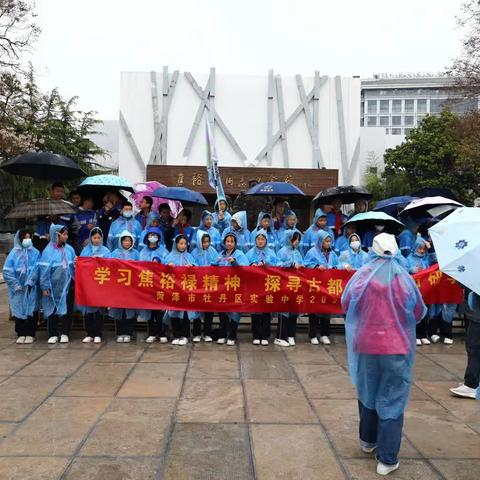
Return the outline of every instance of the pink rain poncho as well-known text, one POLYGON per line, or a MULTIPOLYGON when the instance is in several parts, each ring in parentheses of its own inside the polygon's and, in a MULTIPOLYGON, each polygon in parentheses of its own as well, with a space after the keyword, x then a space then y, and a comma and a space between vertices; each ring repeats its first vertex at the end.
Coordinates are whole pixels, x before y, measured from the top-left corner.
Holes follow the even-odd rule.
POLYGON ((427 311, 418 288, 408 273, 395 259, 398 248, 392 235, 382 234, 375 238, 374 251, 369 262, 357 271, 346 286, 342 299, 342 304, 346 314, 346 330, 349 370, 352 381, 356 387, 359 399, 366 407, 377 411, 380 418, 396 418, 402 414, 407 404, 412 380, 412 369, 415 355, 416 323, 422 319, 427 311), (385 248, 386 254, 379 246, 382 242, 390 248, 385 248))

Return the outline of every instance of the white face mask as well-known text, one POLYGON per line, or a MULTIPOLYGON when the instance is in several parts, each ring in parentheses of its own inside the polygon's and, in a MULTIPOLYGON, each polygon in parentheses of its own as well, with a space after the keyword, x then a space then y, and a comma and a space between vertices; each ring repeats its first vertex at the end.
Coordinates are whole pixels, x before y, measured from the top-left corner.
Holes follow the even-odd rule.
POLYGON ((361 242, 359 241, 352 241, 350 244, 351 248, 355 251, 357 251, 359 250, 361 246, 361 242))
POLYGON ((126 218, 132 218, 133 214, 133 211, 131 210, 127 210, 123 212, 123 216, 126 218))
POLYGON ((158 238, 156 235, 149 235, 148 237, 148 241, 151 243, 157 243, 159 239, 158 238))
POLYGON ((22 240, 22 247, 24 248, 28 248, 32 246, 32 239, 30 238, 26 238, 22 240))

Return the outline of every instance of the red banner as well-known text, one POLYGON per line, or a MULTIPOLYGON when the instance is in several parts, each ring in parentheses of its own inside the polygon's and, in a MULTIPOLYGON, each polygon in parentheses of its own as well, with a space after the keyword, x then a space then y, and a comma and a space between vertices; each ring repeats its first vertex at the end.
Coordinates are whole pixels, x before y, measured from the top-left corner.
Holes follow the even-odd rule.
MULTIPOLYGON (((353 273, 342 270, 297 269, 273 267, 172 267, 152 262, 128 261, 88 257, 77 259, 75 280, 76 300, 77 305, 118 307, 138 309, 179 310, 225 312, 277 312, 342 314, 340 300, 344 289, 353 273)), ((440 303, 463 303, 463 290, 455 281, 438 270, 438 266, 434 266, 415 275, 415 279, 427 304, 440 303)))

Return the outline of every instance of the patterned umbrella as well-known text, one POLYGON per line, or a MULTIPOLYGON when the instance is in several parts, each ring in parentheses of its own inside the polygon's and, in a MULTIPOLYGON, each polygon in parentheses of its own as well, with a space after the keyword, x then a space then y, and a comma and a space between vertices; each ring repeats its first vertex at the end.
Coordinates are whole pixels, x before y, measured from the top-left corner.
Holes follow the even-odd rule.
POLYGON ((21 203, 12 209, 10 213, 5 216, 6 219, 15 219, 30 218, 52 216, 56 216, 68 214, 73 214, 77 213, 77 210, 73 204, 64 200, 42 199, 33 200, 21 203))
POLYGON ((106 174, 87 177, 79 186, 80 192, 84 189, 87 190, 87 186, 91 190, 97 189, 108 190, 125 190, 134 193, 134 188, 132 184, 127 180, 119 176, 106 174))
POLYGON ((286 182, 264 182, 258 184, 251 188, 246 192, 246 195, 256 195, 279 196, 305 196, 304 192, 294 185, 290 183, 286 182))
POLYGON ((174 219, 183 208, 181 202, 176 201, 152 196, 153 192, 157 189, 161 187, 166 187, 159 182, 155 181, 149 181, 135 184, 135 193, 131 195, 131 199, 135 202, 137 208, 140 208, 140 202, 144 196, 150 196, 153 200, 152 211, 158 211, 159 204, 166 203, 170 206, 171 213, 174 219))

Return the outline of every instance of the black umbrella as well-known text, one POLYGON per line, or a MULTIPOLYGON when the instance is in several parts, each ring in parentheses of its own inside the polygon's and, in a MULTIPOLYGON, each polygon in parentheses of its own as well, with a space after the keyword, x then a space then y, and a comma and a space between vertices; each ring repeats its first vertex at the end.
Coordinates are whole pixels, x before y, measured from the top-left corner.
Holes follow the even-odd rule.
POLYGON ((65 156, 49 152, 35 152, 31 151, 20 155, 2 164, 0 168, 9 173, 15 175, 30 177, 39 180, 60 180, 64 181, 71 180, 83 177, 87 175, 78 165, 75 161, 65 156))
POLYGON ((459 202, 458 198, 453 191, 447 188, 433 187, 425 187, 418 191, 413 194, 414 197, 422 198, 431 197, 435 197, 439 196, 453 200, 459 202))
POLYGON ((36 199, 28 201, 19 204, 12 209, 10 213, 5 216, 6 219, 13 219, 32 218, 50 216, 58 216, 68 214, 75 214, 78 210, 69 202, 64 200, 44 199, 36 199))
POLYGON ((340 186, 327 188, 318 193, 313 200, 315 206, 320 205, 329 205, 334 199, 340 198, 344 204, 349 204, 361 199, 370 200, 373 196, 365 188, 360 186, 349 185, 347 186, 340 186))

